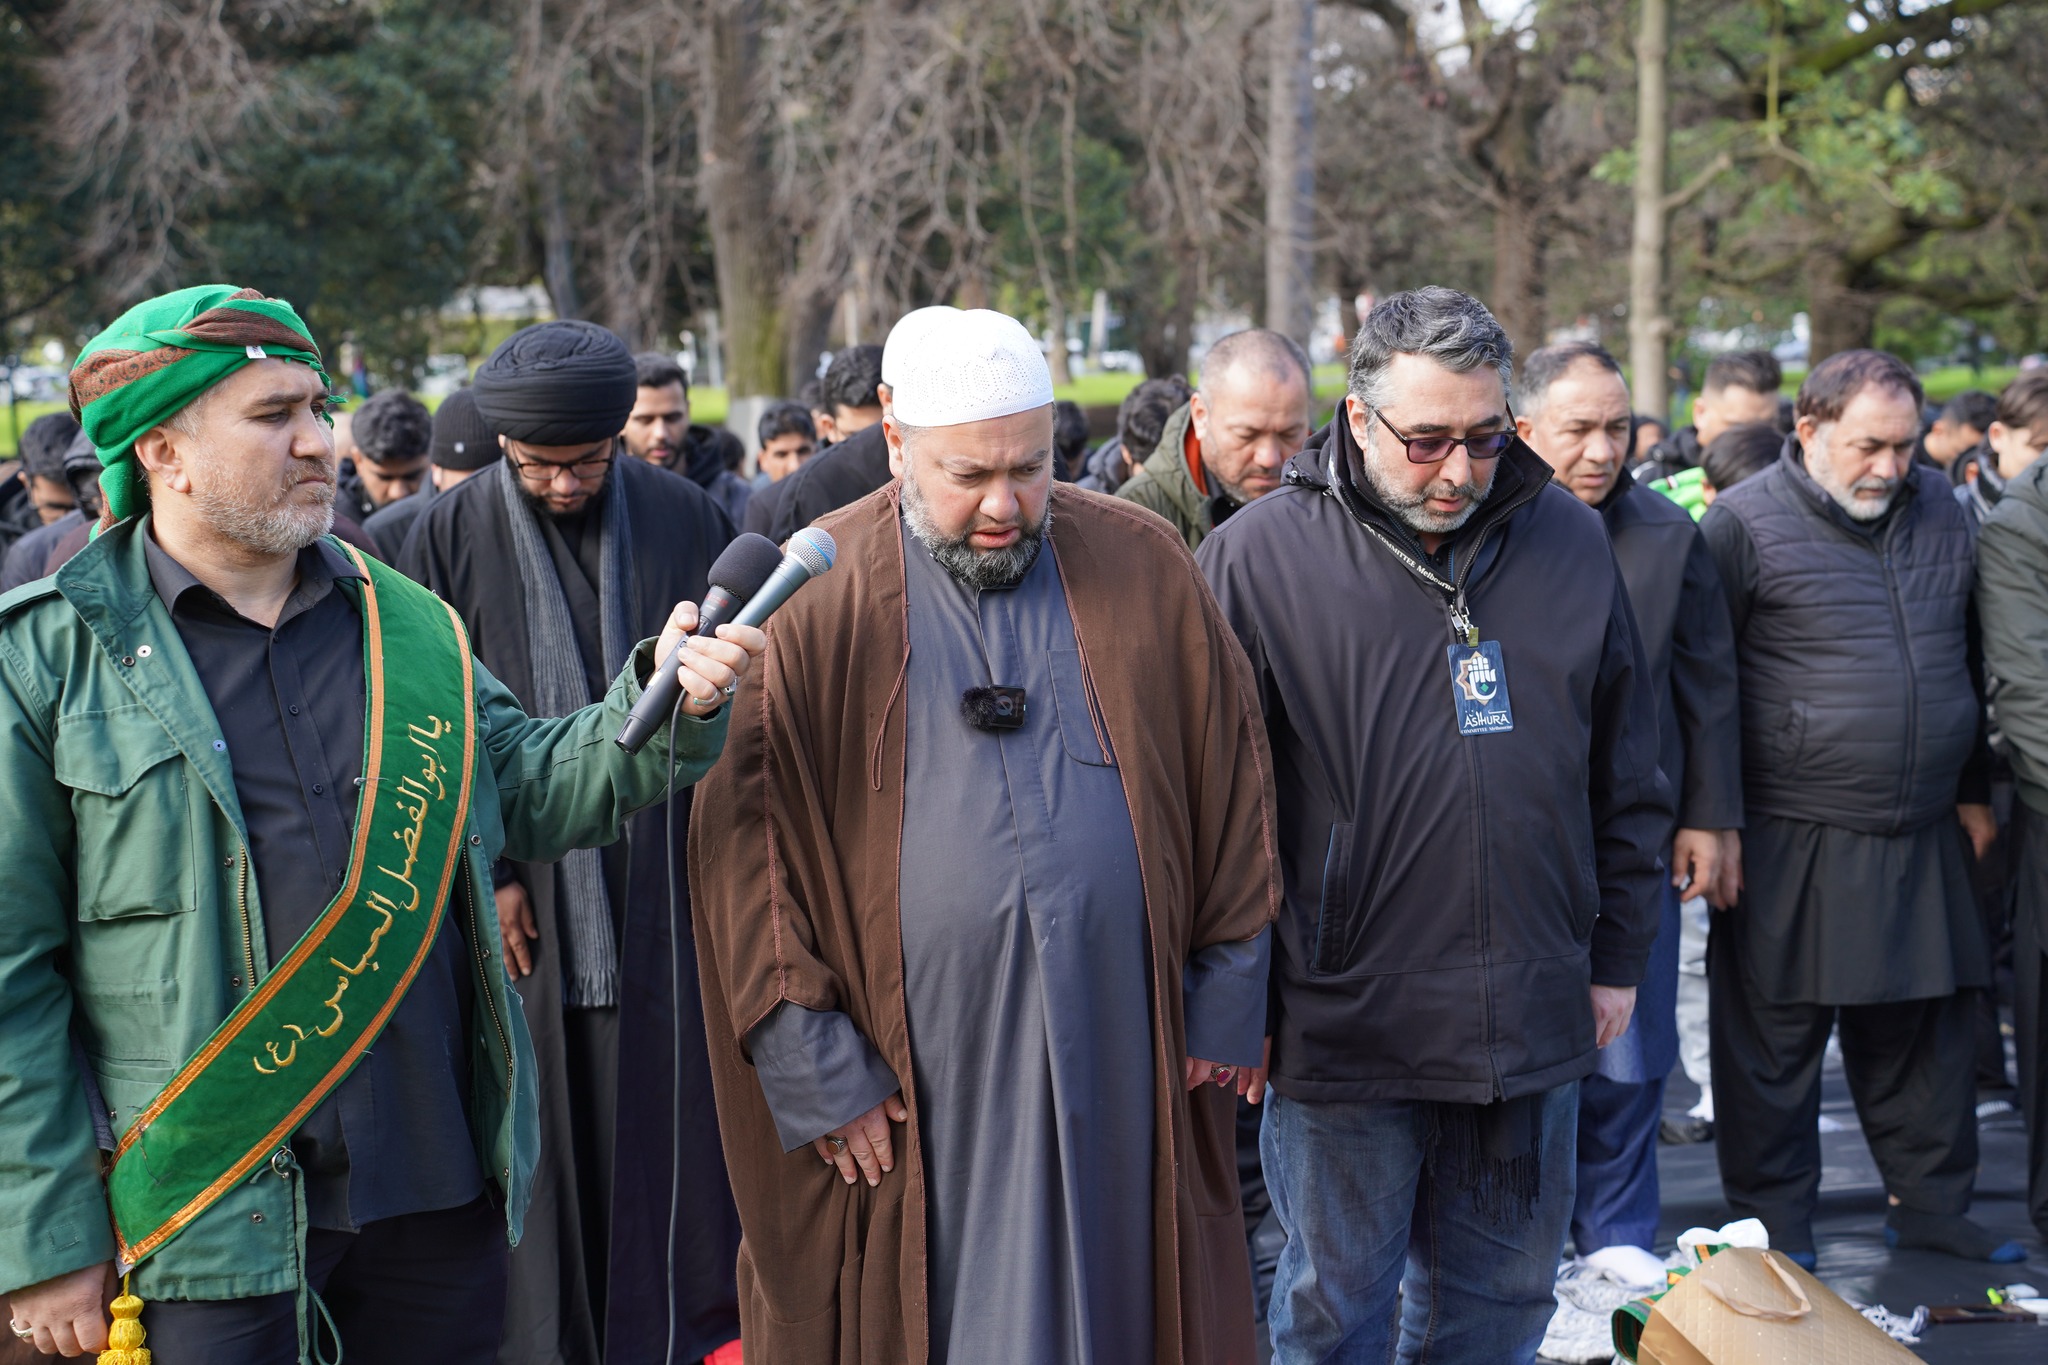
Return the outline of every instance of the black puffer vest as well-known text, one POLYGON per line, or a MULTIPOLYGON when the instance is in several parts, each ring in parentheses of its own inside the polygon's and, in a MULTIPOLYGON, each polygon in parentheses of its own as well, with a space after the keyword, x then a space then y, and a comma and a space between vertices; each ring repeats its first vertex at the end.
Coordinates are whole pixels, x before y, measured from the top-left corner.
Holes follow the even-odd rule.
POLYGON ((1756 549, 1758 579, 1746 621, 1738 625, 1745 799, 1749 812, 1806 820, 1878 835, 1907 832, 1953 810, 1960 773, 1975 740, 1981 710, 1967 666, 1966 616, 1975 576, 1974 533, 1939 470, 1912 467, 1889 516, 1873 527, 1859 527, 1806 472, 1795 449, 1776 465, 1718 498, 1713 511, 1738 517, 1756 549))

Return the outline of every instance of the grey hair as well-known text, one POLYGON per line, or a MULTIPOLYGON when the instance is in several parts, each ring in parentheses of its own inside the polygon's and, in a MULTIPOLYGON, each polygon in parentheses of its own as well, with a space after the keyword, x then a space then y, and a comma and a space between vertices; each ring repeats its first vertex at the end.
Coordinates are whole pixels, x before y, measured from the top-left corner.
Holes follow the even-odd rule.
POLYGON ((1623 370, 1615 357, 1603 347, 1593 342, 1581 340, 1562 342, 1538 348, 1524 359, 1515 388, 1515 405, 1520 416, 1533 418, 1542 405, 1549 389, 1570 370, 1582 361, 1592 363, 1609 373, 1621 375, 1623 370))
POLYGON ((1348 385, 1350 392, 1369 407, 1380 408, 1389 400, 1385 376, 1396 354, 1422 355, 1459 374, 1490 366, 1498 373, 1505 394, 1513 382, 1513 349, 1510 340, 1486 306, 1467 294, 1441 286, 1427 286, 1389 296, 1372 309, 1355 335, 1349 362, 1348 385))

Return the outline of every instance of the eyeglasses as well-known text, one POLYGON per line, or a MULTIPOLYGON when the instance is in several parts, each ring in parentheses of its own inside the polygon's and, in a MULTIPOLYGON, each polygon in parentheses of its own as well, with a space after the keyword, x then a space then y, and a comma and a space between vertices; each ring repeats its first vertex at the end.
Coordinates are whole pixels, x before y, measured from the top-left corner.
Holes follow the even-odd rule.
POLYGON ((1496 432, 1457 438, 1435 434, 1409 438, 1396 428, 1375 408, 1371 412, 1403 446, 1410 463, 1429 464, 1444 461, 1460 445, 1465 446, 1471 459, 1478 460, 1493 459, 1503 455, 1516 436, 1511 411, 1508 428, 1496 432))
POLYGON ((564 469, 580 482, 605 476, 616 459, 616 441, 612 441, 603 457, 591 458, 567 464, 557 462, 519 458, 508 448, 505 457, 519 474, 543 484, 552 484, 564 469))

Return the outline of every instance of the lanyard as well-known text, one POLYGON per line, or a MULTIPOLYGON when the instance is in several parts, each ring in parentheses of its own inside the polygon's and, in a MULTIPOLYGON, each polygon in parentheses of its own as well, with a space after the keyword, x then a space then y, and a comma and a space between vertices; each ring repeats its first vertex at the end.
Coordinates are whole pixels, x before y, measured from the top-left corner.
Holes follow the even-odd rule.
POLYGON ((1366 532, 1390 553, 1419 580, 1443 594, 1454 642, 1470 646, 1479 645, 1479 635, 1468 611, 1464 584, 1476 559, 1483 536, 1474 545, 1455 581, 1448 580, 1427 563, 1411 554, 1345 501, 1338 478, 1335 452, 1329 456, 1326 472, 1331 492, 1366 532))

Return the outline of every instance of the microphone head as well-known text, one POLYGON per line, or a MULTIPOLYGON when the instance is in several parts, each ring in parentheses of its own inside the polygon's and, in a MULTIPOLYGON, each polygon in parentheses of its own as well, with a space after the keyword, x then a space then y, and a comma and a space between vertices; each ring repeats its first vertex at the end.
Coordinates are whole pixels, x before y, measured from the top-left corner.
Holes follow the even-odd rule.
POLYGON ((711 587, 722 589, 741 602, 748 600, 761 590, 782 561, 782 551, 768 537, 755 533, 743 533, 729 544, 710 567, 707 578, 711 587))
POLYGON ((785 545, 786 554, 800 561, 812 577, 828 572, 836 560, 836 544, 830 533, 816 527, 808 527, 796 532, 785 545))

